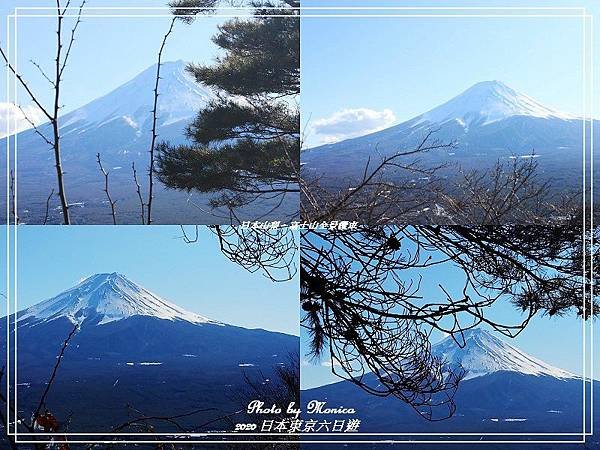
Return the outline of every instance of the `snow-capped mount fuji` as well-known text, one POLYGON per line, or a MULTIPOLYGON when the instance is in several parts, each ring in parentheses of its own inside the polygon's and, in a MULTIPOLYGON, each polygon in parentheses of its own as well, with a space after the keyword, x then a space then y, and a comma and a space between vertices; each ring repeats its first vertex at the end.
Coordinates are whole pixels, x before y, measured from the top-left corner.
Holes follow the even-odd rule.
POLYGON ((549 119, 554 118, 564 120, 574 120, 578 117, 552 109, 524 94, 516 91, 500 81, 495 80, 479 82, 447 102, 423 114, 416 119, 416 125, 425 122, 439 124, 443 124, 449 121, 455 121, 466 129, 472 124, 485 125, 514 116, 524 116, 549 119))
MULTIPOLYGON (((100 128, 113 122, 118 122, 133 129, 139 135, 151 129, 151 113, 153 106, 153 91, 157 68, 156 64, 149 67, 129 81, 103 96, 61 117, 60 122, 65 135, 72 133, 84 133, 100 128)), ((199 85, 185 69, 187 63, 181 60, 162 63, 161 68, 159 88, 159 100, 157 106, 157 116, 159 128, 179 122, 191 120, 199 110, 215 97, 215 93, 209 88, 199 85)))
MULTIPOLYGON (((540 169, 541 179, 552 178, 556 187, 579 189, 581 184, 583 125, 583 118, 551 108, 499 81, 483 81, 472 86, 440 105, 411 119, 377 132, 331 144, 322 145, 302 151, 301 160, 307 176, 318 178, 325 187, 344 188, 363 175, 366 164, 370 161, 371 166, 382 158, 416 148, 429 133, 433 132, 432 138, 441 143, 454 143, 452 147, 433 150, 417 155, 422 166, 447 166, 439 172, 449 179, 455 175, 459 166, 466 170, 477 169, 482 170, 489 169, 499 161, 505 161, 517 158, 529 158, 534 152, 540 169)), ((402 171, 389 170, 387 176, 391 182, 415 175, 402 171)), ((595 126, 594 139, 600 139, 600 130, 595 126)), ((403 92, 398 94, 400 98, 411 93, 403 92)), ((589 141, 589 131, 585 136, 589 141)))
MULTIPOLYGON (((132 405, 149 415, 166 416, 202 410, 207 413, 181 418, 189 429, 240 409, 236 395, 246 388, 246 377, 276 379, 276 370, 290 365, 290 355, 298 355, 299 340, 297 336, 257 328, 251 329, 215 321, 188 311, 159 297, 117 273, 102 273, 91 276, 57 296, 17 313, 17 326, 7 325, 15 316, 0 322, 0 334, 5 337, 0 346, 1 351, 7 351, 6 337, 10 336, 10 349, 18 340, 18 383, 19 407, 28 417, 35 410, 67 336, 72 336, 61 360, 57 376, 47 400, 47 406, 57 418, 64 419, 74 412, 70 432, 105 432, 130 419, 131 410, 126 405, 132 405)), ((229 429, 230 423, 214 422, 214 429, 229 429)), ((197 297, 209 295, 201 290, 197 297)), ((160 431, 177 431, 167 427, 160 431)))
POLYGON ((96 274, 88 277, 72 288, 65 291, 60 294, 17 313, 18 322, 36 326, 41 322, 47 322, 63 317, 80 325, 91 323, 99 325, 124 319, 135 316, 145 316, 174 321, 184 321, 194 324, 212 323, 216 324, 220 323, 184 309, 159 297, 120 274, 115 272, 96 274))
POLYGON ((524 352, 496 337, 487 331, 479 328, 474 328, 463 333, 462 337, 458 336, 456 342, 450 335, 432 347, 432 352, 445 361, 452 367, 461 367, 465 372, 465 380, 501 371, 506 371, 537 376, 549 376, 561 379, 581 378, 569 372, 552 366, 524 352))
MULTIPOLYGON (((596 383, 558 368, 527 354, 490 333, 481 329, 464 331, 464 340, 457 336, 459 346, 450 336, 432 346, 432 353, 448 362, 450 368, 458 369, 462 367, 466 374, 452 398, 457 410, 451 418, 431 423, 420 416, 418 407, 414 409, 402 401, 392 396, 381 398, 368 393, 347 380, 303 391, 301 397, 303 406, 312 399, 326 400, 328 404, 354 408, 361 416, 361 431, 384 433, 439 433, 442 440, 447 438, 443 434, 452 432, 469 433, 575 433, 581 429, 584 383, 596 383)), ((365 374, 363 381, 375 386, 378 381, 374 374, 365 374)), ((448 399, 442 395, 440 409, 442 415, 447 412, 444 405, 448 399)), ((600 396, 596 393, 593 401, 599 401, 600 396)), ((500 445, 504 449, 517 447, 500 445)), ((439 448, 433 445, 425 448, 439 448)), ((600 422, 595 418, 595 426, 600 422)), ((550 446, 543 448, 556 449, 550 446)))
MULTIPOLYGON (((100 153, 103 165, 110 173, 110 188, 113 198, 118 201, 119 223, 139 223, 139 206, 132 177, 132 163, 134 163, 143 194, 146 190, 152 129, 152 114, 157 65, 153 64, 127 82, 83 106, 63 115, 59 119, 62 161, 65 173, 65 187, 69 201, 77 211, 72 214, 75 223, 105 223, 107 218, 106 196, 103 190, 103 179, 95 156, 100 153)), ((212 89, 196 82, 186 70, 187 63, 182 60, 161 63, 157 115, 157 128, 158 142, 164 141, 177 145, 187 142, 186 127, 216 95, 212 89)), ((42 223, 45 211, 45 200, 53 187, 56 191, 56 178, 53 152, 34 130, 30 129, 17 134, 18 148, 20 214, 24 223, 42 223)), ((156 180, 155 222, 160 224, 160 216, 164 214, 175 216, 177 211, 185 211, 189 195, 178 191, 168 191, 156 180)), ((61 212, 55 209, 57 202, 51 201, 49 224, 60 220, 61 212)), ((47 123, 37 127, 43 135, 52 136, 51 126, 47 123)), ((169 223, 191 223, 189 218, 170 219, 169 223)), ((0 142, 0 164, 6 153, 0 142)), ((204 200, 193 198, 197 204, 204 205, 204 200)))
MULTIPOLYGON (((154 64, 141 72, 131 80, 83 106, 63 115, 59 119, 63 156, 63 162, 72 164, 93 161, 97 150, 102 153, 104 159, 117 161, 119 157, 128 160, 135 159, 141 156, 146 157, 147 147, 151 139, 152 115, 157 66, 154 64)), ((180 60, 162 63, 160 71, 159 94, 157 105, 157 132, 161 140, 167 140, 179 143, 185 140, 185 127, 216 95, 212 89, 197 83, 186 70, 186 62, 180 60)), ((29 170, 28 157, 35 156, 39 158, 41 152, 47 151, 47 146, 33 130, 27 130, 19 134, 19 149, 23 149, 19 162, 23 162, 24 170, 29 170)), ((41 124, 39 130, 44 134, 51 132, 49 124, 41 124)))
MULTIPOLYGON (((153 64, 129 81, 83 106, 60 117, 61 152, 65 186, 68 201, 72 207, 71 221, 75 224, 108 224, 113 222, 105 191, 105 179, 98 166, 97 154, 100 154, 103 166, 109 173, 109 188, 112 199, 117 201, 117 219, 119 224, 137 224, 141 222, 140 203, 133 174, 134 166, 144 203, 148 201, 150 158, 150 148, 152 139, 153 107, 157 65, 153 64)), ((61 209, 57 196, 51 196, 47 210, 47 201, 52 190, 56 193, 56 171, 53 150, 32 128, 18 133, 18 213, 21 224, 62 223, 61 209)), ((166 142, 173 146, 190 144, 186 129, 194 119, 217 95, 214 89, 197 82, 186 70, 186 61, 161 63, 157 108, 157 143, 166 142)), ((213 214, 210 200, 219 193, 190 192, 167 188, 155 175, 153 179, 153 224, 190 223, 217 224, 225 222, 221 213, 213 214)), ((268 211, 267 218, 274 219, 293 214, 297 209, 297 196, 291 193, 281 205, 276 198, 239 208, 237 215, 241 220, 254 219, 268 211)), ((47 136, 53 136, 51 126, 47 123, 39 126, 38 131, 47 136)), ((4 139, 0 143, 0 166, 6 157, 6 143, 4 139)), ((6 199, 0 198, 1 207, 6 199)))

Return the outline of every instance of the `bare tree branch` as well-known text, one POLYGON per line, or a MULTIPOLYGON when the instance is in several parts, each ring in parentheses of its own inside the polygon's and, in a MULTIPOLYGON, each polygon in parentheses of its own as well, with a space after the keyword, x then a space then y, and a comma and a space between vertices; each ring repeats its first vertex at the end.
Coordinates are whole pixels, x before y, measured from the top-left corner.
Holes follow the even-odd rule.
POLYGON ((383 226, 360 226, 354 230, 305 230, 301 242, 301 301, 304 314, 301 325, 309 331, 312 356, 319 358, 326 355, 332 362, 332 372, 374 395, 398 397, 416 409, 420 415, 430 420, 438 419, 440 409, 446 412, 441 419, 454 413, 452 398, 462 374, 448 370, 446 362, 431 355, 429 337, 433 329, 451 335, 460 346, 464 346, 464 331, 484 324, 506 336, 514 337, 522 331, 536 314, 559 315, 574 311, 585 320, 598 314, 600 308, 588 293, 583 297, 581 284, 600 281, 580 272, 584 249, 590 248, 591 236, 582 241, 581 220, 573 219, 558 226, 504 225, 500 227, 428 226, 391 225, 383 226), (438 280, 439 296, 424 293, 421 285, 432 282, 430 269, 442 265, 456 272, 453 277, 460 277, 463 284, 461 292, 454 292, 443 286, 444 279, 438 280), (491 307, 500 300, 511 302, 521 314, 513 323, 499 320, 489 313, 491 307), (368 378, 367 373, 375 374, 375 379, 368 378))
POLYGON ((46 399, 49 392, 54 382, 65 352, 71 340, 80 327, 76 324, 63 343, 50 377, 47 383, 44 391, 41 397, 37 407, 33 415, 33 423, 40 415, 41 410, 46 407, 46 399))
POLYGON ((143 197, 141 191, 141 186, 138 180, 137 176, 137 172, 135 166, 135 162, 132 162, 132 167, 133 179, 136 186, 136 190, 140 204, 140 208, 141 214, 140 218, 141 220, 141 224, 144 225, 145 223, 145 205, 143 199, 143 197))
POLYGON ((440 189, 436 175, 445 165, 438 165, 424 168, 417 157, 427 152, 455 147, 453 142, 443 143, 433 138, 436 129, 425 134, 418 145, 412 149, 399 151, 389 156, 381 157, 375 166, 371 167, 371 157, 367 160, 361 177, 357 180, 351 180, 350 184, 338 192, 329 188, 323 188, 320 184, 320 180, 305 174, 300 178, 302 216, 304 220, 315 222, 337 220, 354 220, 364 223, 378 225, 409 218, 413 220, 420 210, 436 202, 440 189), (402 174, 405 181, 390 181, 392 174, 402 174), (411 177, 418 177, 420 182, 415 182, 411 177))
POLYGON ((38 69, 38 70, 43 77, 50 83, 52 87, 55 87, 55 82, 48 77, 48 76, 38 63, 32 60, 29 61, 38 69))
POLYGON ((152 115, 152 133, 150 149, 150 157, 148 173, 149 179, 149 185, 147 205, 147 223, 149 226, 152 222, 153 185, 155 166, 155 154, 156 138, 158 137, 157 130, 158 101, 159 93, 158 89, 159 87, 161 63, 163 51, 168 38, 172 32, 177 16, 172 18, 168 31, 164 36, 158 53, 156 77, 154 89, 153 91, 154 95, 152 115))
POLYGON ((51 83, 53 90, 53 105, 51 110, 43 106, 27 82, 10 62, 4 50, 0 46, 0 54, 10 70, 25 90, 35 105, 44 115, 52 127, 52 140, 45 136, 29 118, 25 113, 25 118, 32 126, 37 134, 48 144, 53 148, 58 190, 63 218, 63 223, 67 225, 71 223, 69 208, 65 187, 61 150, 61 139, 59 121, 59 117, 62 76, 74 43, 76 32, 81 20, 85 0, 82 3, 79 9, 76 22, 72 30, 68 46, 63 58, 63 39, 62 34, 64 15, 70 4, 70 0, 66 1, 66 6, 62 9, 60 0, 56 0, 56 51, 54 61, 54 76, 53 80, 38 63, 31 61, 46 80, 51 83))
POLYGON ((43 225, 46 225, 49 217, 49 211, 50 201, 52 197, 54 194, 54 189, 52 189, 46 201, 45 213, 43 223, 43 225))
MULTIPOLYGON (((67 65, 73 44, 75 40, 76 31, 81 21, 82 12, 84 7, 86 3, 86 0, 83 0, 79 8, 77 16, 76 21, 71 31, 70 39, 59 73, 59 78, 62 77, 64 70, 67 65)), ((65 7, 64 12, 67 9, 70 2, 70 0, 65 7)))
POLYGON ((116 206, 116 199, 114 202, 111 196, 109 190, 109 173, 104 168, 101 161, 101 157, 100 153, 97 153, 97 160, 100 170, 103 175, 105 180, 105 184, 104 191, 106 195, 111 208, 111 213, 114 226, 117 224, 116 215, 115 204, 116 206))
POLYGON ((281 282, 290 280, 297 274, 297 252, 298 242, 295 233, 287 227, 282 227, 266 230, 240 227, 236 226, 215 226, 211 228, 217 236, 221 252, 229 259, 242 267, 251 273, 260 272, 272 281, 281 282))
POLYGON ((39 108, 50 122, 53 118, 53 117, 48 111, 38 100, 29 86, 20 73, 18 73, 8 59, 8 58, 2 47, 0 47, 0 54, 4 60, 9 69, 17 79, 22 87, 23 87, 35 105, 39 108))
POLYGON ((459 167, 458 178, 452 193, 442 193, 442 203, 446 220, 456 224, 471 225, 501 225, 505 223, 521 223, 535 225, 543 225, 560 218, 577 216, 579 212, 581 193, 568 193, 563 190, 557 191, 552 188, 550 181, 539 180, 537 160, 534 152, 526 158, 511 156, 508 162, 498 161, 491 169, 466 171, 459 167))
POLYGON ((18 215, 16 202, 15 179, 14 172, 11 168, 10 173, 10 186, 9 191, 10 189, 11 214, 13 217, 15 225, 18 225, 20 221, 18 215))
POLYGON ((53 145, 52 141, 45 136, 41 131, 37 125, 31 120, 29 116, 21 106, 22 105, 15 105, 18 107, 26 121, 29 123, 32 128, 48 145, 52 147, 53 145))

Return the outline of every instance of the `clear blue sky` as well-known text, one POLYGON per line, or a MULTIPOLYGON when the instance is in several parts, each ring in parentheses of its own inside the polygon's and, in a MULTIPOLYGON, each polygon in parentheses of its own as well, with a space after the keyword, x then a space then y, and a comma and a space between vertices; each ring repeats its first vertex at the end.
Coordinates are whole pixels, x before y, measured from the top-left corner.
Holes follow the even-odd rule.
MULTIPOLYGON (((582 111, 582 18, 308 18, 301 21, 302 63, 302 121, 312 123, 328 118, 343 110, 364 109, 381 112, 387 109, 394 113, 395 121, 384 115, 376 116, 365 125, 365 132, 371 131, 377 119, 383 128, 410 119, 452 98, 479 81, 499 80, 553 108, 579 115, 582 111)), ((590 1, 572 2, 535 1, 529 2, 509 0, 500 2, 462 1, 451 1, 452 6, 469 5, 534 6, 587 6, 597 14, 599 3, 590 1)), ((368 2, 360 0, 351 5, 411 5, 405 1, 388 1, 368 2)), ((324 136, 315 135, 309 126, 306 147, 322 143, 324 136)), ((303 6, 348 4, 350 2, 306 0, 303 6)), ((349 130, 356 131, 357 124, 352 125, 352 117, 346 116, 344 123, 336 122, 336 131, 341 134, 340 128, 345 124, 349 130)), ((449 2, 431 1, 421 4, 449 6, 449 2)))
MULTIPOLYGON (((529 354, 555 366, 578 374, 582 374, 582 322, 574 315, 559 318, 544 316, 534 318, 525 330, 514 339, 507 338, 499 334, 497 336, 529 354)), ((407 272, 402 275, 405 280, 410 276, 418 282, 418 274, 423 276, 419 293, 426 300, 442 301, 446 295, 438 288, 439 283, 456 298, 460 298, 464 284, 464 276, 460 270, 449 264, 442 264, 423 270, 407 272)), ((329 359, 312 360, 309 355, 307 331, 303 327, 300 332, 302 373, 301 381, 303 389, 339 381, 331 372, 331 368, 327 364, 329 359)), ((507 298, 503 301, 499 300, 493 307, 486 311, 487 317, 503 324, 518 324, 523 318, 520 312, 511 305, 507 298)), ((595 379, 600 377, 600 360, 596 356, 594 365, 595 379)), ((438 342, 444 337, 437 331, 432 336, 432 343, 438 342)), ((596 329, 594 345, 600 349, 600 333, 596 329)), ((595 326, 599 327, 596 320, 595 326)))
MULTIPOLYGON (((251 274, 229 260, 220 252, 215 236, 205 228, 201 228, 199 243, 187 244, 181 238, 182 234, 179 226, 70 226, 23 226, 18 229, 18 304, 21 309, 51 297, 75 285, 83 278, 95 273, 118 272, 160 296, 189 310, 219 321, 250 328, 259 328, 299 335, 298 296, 299 282, 297 277, 289 282, 275 283, 258 273, 251 274)), ((4 252, 5 244, 5 230, 3 227, 0 239, 3 254, 1 261, 0 292, 6 293, 5 275, 6 271, 4 252)))

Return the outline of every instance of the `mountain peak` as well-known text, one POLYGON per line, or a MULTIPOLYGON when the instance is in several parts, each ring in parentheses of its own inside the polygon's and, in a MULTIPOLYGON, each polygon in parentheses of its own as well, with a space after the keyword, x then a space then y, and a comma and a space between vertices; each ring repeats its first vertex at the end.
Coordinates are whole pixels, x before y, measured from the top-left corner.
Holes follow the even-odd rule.
POLYGON ((49 321, 61 317, 66 317, 74 323, 82 324, 86 321, 102 324, 120 320, 135 316, 149 316, 161 319, 176 321, 180 320, 196 324, 211 322, 216 323, 207 318, 185 310, 161 298, 116 272, 95 274, 84 279, 74 287, 67 290, 58 295, 17 313, 19 322, 28 319, 36 323, 40 321, 49 321))
MULTIPOLYGON (((153 92, 156 79, 157 64, 155 63, 139 73, 133 78, 105 95, 63 116, 61 120, 61 128, 68 128, 67 133, 80 132, 99 127, 115 120, 122 121, 141 133, 147 134, 151 125, 151 114, 154 98, 153 92)), ((180 122, 186 124, 216 96, 211 89, 196 82, 194 78, 186 71, 187 62, 182 60, 161 62, 159 90, 159 100, 157 106, 157 116, 159 126, 165 126, 180 122)))
POLYGON ((455 340, 450 336, 433 346, 432 350, 435 355, 440 357, 452 366, 456 367, 461 366, 465 371, 466 379, 477 377, 500 371, 509 371, 538 376, 551 376, 557 378, 577 378, 574 374, 552 366, 527 354, 498 338, 489 332, 479 328, 475 328, 463 332, 463 337, 457 334, 456 339, 463 347, 459 346, 455 340))
POLYGON ((445 103, 419 116, 417 123, 428 122, 439 124, 455 121, 467 130, 471 124, 486 125, 513 116, 526 116, 542 118, 556 118, 566 120, 575 119, 575 117, 550 108, 543 105, 527 95, 520 93, 498 80, 479 82, 445 103))
POLYGON ((500 92, 504 91, 509 93, 513 95, 518 95, 516 91, 511 88, 503 82, 499 80, 485 80, 476 83, 464 91, 459 95, 465 94, 469 92, 480 91, 478 92, 489 91, 500 92))
POLYGON ((111 273, 100 273, 93 275, 90 276, 82 280, 81 282, 85 282, 93 278, 105 280, 112 280, 121 278, 125 279, 127 278, 123 275, 117 272, 113 272, 111 273))

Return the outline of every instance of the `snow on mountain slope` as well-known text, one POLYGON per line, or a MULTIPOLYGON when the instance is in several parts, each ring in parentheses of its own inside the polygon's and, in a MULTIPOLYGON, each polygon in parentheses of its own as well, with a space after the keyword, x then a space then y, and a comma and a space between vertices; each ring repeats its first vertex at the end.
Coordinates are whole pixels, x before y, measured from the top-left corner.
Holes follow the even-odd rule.
POLYGON ((460 365, 466 372, 465 380, 500 371, 508 371, 531 375, 540 376, 544 375, 562 379, 579 378, 574 374, 552 366, 540 360, 529 355, 497 338, 485 330, 479 329, 474 329, 464 332, 464 339, 465 345, 462 349, 450 336, 433 346, 432 351, 435 355, 441 357, 453 366, 460 365))
POLYGON ((541 118, 556 118, 566 120, 577 119, 577 117, 546 107, 532 98, 516 91, 499 81, 484 81, 474 85, 456 97, 416 118, 416 125, 426 122, 441 124, 453 120, 466 128, 472 124, 485 125, 514 116, 525 116, 541 118))
POLYGON ((209 323, 220 324, 207 318, 185 310, 159 297, 121 275, 117 273, 104 273, 90 276, 72 288, 56 296, 17 313, 18 322, 26 321, 34 323, 45 322, 62 317, 66 317, 74 323, 82 324, 86 319, 92 319, 100 324, 116 321, 133 316, 149 316, 173 321, 180 320, 196 324, 209 323))
POLYGON ((424 113, 383 130, 331 144, 326 144, 308 149, 303 154, 305 162, 319 153, 311 150, 333 150, 340 153, 349 148, 354 156, 361 147, 365 152, 372 153, 373 148, 386 153, 389 146, 390 151, 396 152, 399 146, 408 148, 419 144, 426 133, 434 130, 436 138, 442 142, 455 140, 461 148, 469 146, 473 148, 504 148, 509 147, 514 151, 520 147, 540 149, 581 145, 581 136, 572 132, 580 129, 582 118, 550 108, 528 96, 513 89, 499 81, 483 81, 476 84, 442 104, 424 113))
MULTIPOLYGON (((146 69, 131 80, 103 96, 74 111, 63 116, 61 120, 61 128, 70 127, 66 133, 81 132, 101 126, 116 120, 120 120, 137 130, 148 129, 153 105, 153 92, 156 74, 156 64, 146 69)), ((158 126, 165 126, 179 121, 191 119, 201 109, 215 96, 211 90, 196 83, 192 76, 185 71, 186 63, 180 60, 161 64, 158 109, 158 126)))

